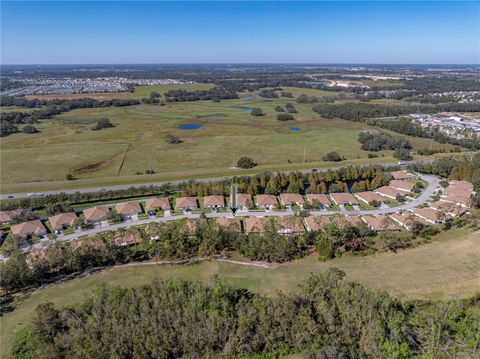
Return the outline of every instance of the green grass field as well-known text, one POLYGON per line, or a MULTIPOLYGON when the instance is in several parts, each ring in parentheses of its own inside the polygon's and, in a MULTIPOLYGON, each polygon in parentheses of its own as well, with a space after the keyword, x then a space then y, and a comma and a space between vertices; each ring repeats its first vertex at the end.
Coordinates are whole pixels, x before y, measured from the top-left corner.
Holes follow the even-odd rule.
MULTIPOLYGON (((102 108, 73 110, 37 125, 40 134, 16 134, 3 138, 1 142, 2 160, 0 166, 2 174, 2 192, 28 191, 34 188, 40 189, 90 186, 163 180, 184 179, 242 173, 229 167, 241 156, 251 156, 258 164, 256 172, 264 170, 284 170, 327 166, 333 164, 320 161, 329 151, 337 151, 349 161, 333 165, 358 164, 395 161, 388 150, 383 153, 385 157, 367 161, 367 151, 361 151, 357 139, 359 132, 367 127, 363 124, 341 120, 323 119, 311 110, 312 104, 296 104, 299 113, 295 115, 296 120, 283 122, 276 120, 275 106, 293 100, 277 99, 271 102, 263 102, 243 98, 215 103, 210 101, 173 103, 164 106, 142 105, 120 108, 102 108), (116 127, 99 131, 90 131, 91 123, 80 124, 80 120, 94 120, 107 116, 116 127), (234 106, 261 107, 267 116, 254 117, 247 111, 234 106), (183 140, 182 144, 172 145, 165 143, 164 138, 168 134, 175 134, 183 140), (186 123, 202 124, 202 128, 195 130, 180 130, 177 125, 186 123), (150 176, 134 176, 138 172, 144 172, 151 165, 158 175, 150 176), (72 173, 81 180, 64 183, 66 173, 72 173), (289 127, 299 127, 301 131, 292 131, 289 127), (305 148, 307 163, 302 163, 305 148)), ((430 142, 426 139, 410 138, 415 148, 429 147, 430 142)), ((434 147, 452 147, 435 143, 434 147)))
POLYGON ((473 233, 463 229, 453 229, 437 236, 434 242, 396 253, 378 254, 365 257, 347 256, 327 262, 318 262, 315 255, 270 269, 258 268, 234 264, 214 262, 205 262, 193 265, 118 267, 56 285, 37 290, 28 295, 16 308, 13 312, 5 314, 0 320, 1 352, 2 357, 6 357, 16 333, 30 322, 37 304, 49 301, 61 306, 82 302, 102 284, 130 287, 144 284, 156 279, 174 278, 201 281, 207 283, 216 275, 235 286, 247 288, 253 291, 270 294, 277 290, 288 291, 296 291, 303 280, 311 273, 320 272, 332 267, 337 267, 347 272, 347 279, 358 281, 369 287, 383 289, 398 297, 407 297, 413 299, 444 299, 470 296, 480 290, 480 232, 473 233))

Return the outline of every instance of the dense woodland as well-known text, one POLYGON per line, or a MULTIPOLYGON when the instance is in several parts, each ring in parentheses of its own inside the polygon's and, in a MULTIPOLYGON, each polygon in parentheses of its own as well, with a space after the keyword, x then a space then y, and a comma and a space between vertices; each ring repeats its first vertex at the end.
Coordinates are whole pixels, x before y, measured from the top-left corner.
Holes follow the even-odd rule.
POLYGON ((217 279, 210 286, 184 281, 158 281, 132 289, 104 287, 82 305, 57 309, 51 302, 39 305, 30 327, 19 334, 11 352, 13 359, 40 358, 167 358, 241 357, 259 355, 272 358, 291 353, 301 353, 306 358, 405 358, 416 357, 441 359, 456 357, 473 358, 479 356, 478 326, 480 319, 480 300, 478 296, 469 300, 431 303, 411 303, 394 299, 384 292, 366 288, 359 284, 345 280, 345 273, 337 269, 331 269, 321 274, 313 274, 305 280, 298 293, 277 293, 271 297, 232 287, 217 279))

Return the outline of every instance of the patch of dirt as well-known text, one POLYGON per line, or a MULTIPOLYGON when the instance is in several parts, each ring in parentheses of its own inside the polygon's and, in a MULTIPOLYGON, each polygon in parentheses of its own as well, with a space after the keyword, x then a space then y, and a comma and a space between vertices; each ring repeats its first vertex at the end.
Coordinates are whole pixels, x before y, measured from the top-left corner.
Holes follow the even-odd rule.
POLYGON ((107 160, 103 160, 105 161, 100 161, 88 164, 75 167, 71 168, 71 169, 75 174, 90 173, 98 171, 107 166, 107 165, 109 161, 107 160))

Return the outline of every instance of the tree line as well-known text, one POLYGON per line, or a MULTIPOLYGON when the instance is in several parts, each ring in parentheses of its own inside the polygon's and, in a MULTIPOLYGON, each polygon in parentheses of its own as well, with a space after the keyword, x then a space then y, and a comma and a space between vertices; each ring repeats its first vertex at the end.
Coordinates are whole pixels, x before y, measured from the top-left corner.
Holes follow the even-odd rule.
POLYGON ((427 358, 475 357, 479 355, 478 324, 480 319, 478 296, 468 300, 447 302, 415 303, 392 298, 385 292, 366 288, 360 284, 346 280, 344 272, 334 268, 319 274, 312 274, 302 283, 298 292, 278 292, 270 296, 231 287, 217 278, 210 286, 182 280, 155 281, 149 284, 132 288, 109 287, 105 286, 83 303, 72 307, 58 308, 52 303, 43 303, 36 308, 35 316, 27 329, 18 334, 11 353, 13 359, 40 357, 71 358, 158 358, 253 357, 279 357, 291 353, 301 353, 306 359, 323 358, 397 358, 423 357, 427 358))
POLYGON ((170 90, 164 94, 167 102, 199 101, 204 100, 210 100, 217 101, 227 99, 238 99, 239 97, 237 93, 233 91, 230 91, 225 88, 221 86, 216 86, 212 88, 207 90, 198 90, 190 91, 182 89, 174 90, 170 90))

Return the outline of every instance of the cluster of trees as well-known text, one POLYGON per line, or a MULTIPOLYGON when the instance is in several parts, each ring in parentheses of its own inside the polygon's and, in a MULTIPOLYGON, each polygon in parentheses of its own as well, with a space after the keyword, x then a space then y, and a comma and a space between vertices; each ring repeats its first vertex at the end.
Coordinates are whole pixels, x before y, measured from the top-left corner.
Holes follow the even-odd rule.
POLYGON ((165 142, 169 144, 178 144, 182 142, 180 138, 178 136, 169 134, 165 136, 165 142))
POLYGON ((402 149, 411 149, 411 145, 407 140, 400 137, 394 137, 388 134, 378 132, 366 131, 362 131, 359 135, 358 141, 363 145, 361 146, 362 150, 372 151, 376 152, 382 150, 393 150, 401 148, 402 149))
POLYGON ((100 118, 95 125, 91 127, 91 130, 96 131, 96 130, 100 130, 106 128, 110 128, 115 127, 110 121, 108 118, 100 118))
POLYGON ((287 103, 285 106, 286 111, 289 113, 297 113, 297 111, 295 107, 292 103, 287 103))
POLYGON ((302 94, 297 97, 297 103, 315 103, 319 102, 319 98, 315 96, 311 96, 304 94, 302 94))
POLYGON ((252 158, 245 156, 242 157, 241 156, 237 162, 237 166, 240 168, 247 169, 257 166, 257 163, 254 162, 252 158))
POLYGON ((170 90, 164 94, 165 98, 167 102, 176 102, 193 101, 210 100, 217 101, 225 99, 238 99, 239 97, 235 91, 231 91, 222 86, 216 86, 212 88, 207 90, 198 90, 190 91, 182 89, 176 90, 170 90))
MULTIPOLYGON (((118 107, 136 105, 140 103, 138 100, 118 100, 114 99, 106 100, 97 100, 88 98, 71 100, 26 100, 22 98, 12 97, 1 97, 2 106, 21 106, 30 108, 35 107, 42 107, 41 109, 29 112, 4 112, 0 113, 0 137, 19 132, 17 124, 34 124, 39 122, 39 120, 51 118, 56 115, 76 109, 83 108, 118 107)), ((24 132, 33 133, 34 126, 26 128, 24 132)))
POLYGON ((321 159, 324 161, 338 162, 344 160, 345 158, 341 156, 338 152, 334 151, 333 151, 331 152, 330 152, 325 156, 321 159))
POLYGON ((477 325, 479 318, 477 299, 449 302, 434 302, 421 305, 400 301, 391 297, 387 293, 365 288, 360 284, 346 281, 344 272, 334 268, 323 273, 310 275, 295 293, 278 293, 272 296, 257 294, 244 289, 236 289, 217 279, 210 286, 179 280, 156 281, 144 286, 132 288, 120 288, 102 287, 88 302, 74 307, 58 308, 51 302, 39 305, 31 325, 17 336, 11 354, 12 358, 54 357, 59 358, 79 357, 184 358, 222 357, 279 357, 288 353, 302 352, 306 358, 391 358, 426 357, 432 358, 473 357, 478 355, 477 325))
POLYGON ((265 98, 272 98, 270 99, 278 98, 279 96, 275 89, 264 89, 260 91, 259 92, 259 96, 265 98))
POLYGON ((262 109, 260 108, 253 108, 251 111, 251 115, 254 116, 263 116, 265 115, 262 109))

